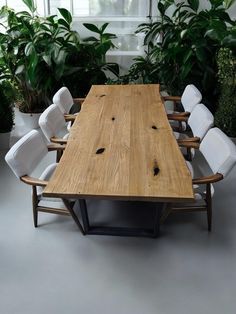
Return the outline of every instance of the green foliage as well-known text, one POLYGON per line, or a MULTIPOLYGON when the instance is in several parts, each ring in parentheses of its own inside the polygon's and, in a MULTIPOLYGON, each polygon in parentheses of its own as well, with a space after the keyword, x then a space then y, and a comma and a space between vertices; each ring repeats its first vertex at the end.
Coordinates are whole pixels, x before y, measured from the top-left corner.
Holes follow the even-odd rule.
POLYGON ((50 104, 52 96, 62 85, 66 84, 74 90, 73 94, 75 95, 77 90, 81 90, 83 95, 87 93, 92 84, 103 84, 107 79, 105 72, 110 71, 118 74, 119 68, 117 64, 110 63, 106 63, 105 58, 105 54, 109 49, 114 47, 112 40, 116 35, 104 32, 109 23, 106 23, 99 28, 91 24, 86 24, 85 27, 89 28, 98 35, 98 40, 95 36, 81 42, 79 34, 71 29, 72 17, 69 11, 63 8, 58 8, 59 16, 53 15, 45 18, 37 16, 36 12, 36 8, 33 0, 21 0, 28 6, 30 13, 24 11, 16 13, 14 10, 4 6, 0 11, 1 24, 5 27, 5 32, 0 33, 0 69, 1 67, 0 79, 10 79, 21 95, 22 101, 20 105, 20 110, 24 112, 41 112, 50 104))
POLYGON ((32 13, 34 13, 36 10, 35 3, 34 5, 34 0, 21 0, 24 2, 31 12, 32 13))
POLYGON ((0 85, 0 133, 4 133, 9 132, 12 130, 14 123, 14 112, 12 100, 11 85, 7 82, 1 82, 0 85))
POLYGON ((66 58, 71 46, 75 45, 77 38, 73 31, 70 30, 69 19, 69 12, 66 16, 65 8, 61 13, 66 18, 59 19, 55 16, 44 18, 35 15, 34 1, 24 1, 28 6, 31 12, 30 14, 24 11, 16 13, 11 9, 4 7, 1 10, 1 16, 6 32, 0 34, 0 65, 3 70, 3 77, 12 80, 22 96, 23 100, 19 109, 24 112, 41 112, 49 105, 51 96, 54 91, 64 72, 66 58))
POLYGON ((218 108, 215 115, 215 124, 225 132, 228 136, 236 137, 236 57, 233 53, 229 48, 221 48, 217 56, 218 74, 218 78, 220 91, 220 95, 218 103, 218 108))
POLYGON ((158 74, 153 77, 156 82, 159 82, 166 86, 169 92, 181 94, 184 88, 187 84, 192 83, 198 86, 211 103, 214 103, 216 92, 216 75, 217 71, 216 58, 216 54, 220 47, 228 41, 228 45, 234 44, 235 36, 235 21, 231 20, 226 10, 234 1, 229 1, 225 4, 224 0, 208 1, 210 8, 206 10, 199 10, 199 0, 190 0, 181 2, 160 0, 158 3, 158 9, 161 17, 152 23, 145 23, 140 25, 137 32, 144 32, 145 36, 144 43, 149 46, 147 53, 149 58, 155 59, 153 66, 153 70, 158 74), (171 5, 173 9, 173 13, 169 16, 166 11, 171 5))
POLYGON ((72 93, 73 97, 84 97, 88 92, 92 84, 104 84, 108 81, 106 74, 108 72, 112 72, 115 76, 119 76, 119 68, 118 64, 106 62, 106 54, 108 50, 115 47, 112 40, 117 37, 113 34, 105 32, 108 25, 108 23, 103 24, 100 28, 93 24, 88 23, 84 23, 84 26, 90 31, 96 34, 87 38, 80 42, 79 46, 72 50, 67 59, 68 69, 64 74, 63 79, 64 84, 69 88, 72 93))

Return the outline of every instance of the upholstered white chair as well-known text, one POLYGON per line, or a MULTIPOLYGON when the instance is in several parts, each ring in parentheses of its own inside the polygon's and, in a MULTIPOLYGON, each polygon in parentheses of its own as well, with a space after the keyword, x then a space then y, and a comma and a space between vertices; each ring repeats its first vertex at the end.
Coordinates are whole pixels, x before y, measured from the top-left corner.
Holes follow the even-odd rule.
MULTIPOLYGON (((32 186, 32 200, 33 214, 34 226, 38 227, 38 212, 43 212, 66 215, 70 215, 74 218, 75 215, 71 206, 66 207, 63 201, 59 199, 44 198, 42 195, 44 189, 57 166, 57 163, 53 163, 47 166, 40 176, 36 178, 31 176, 36 167, 42 159, 49 151, 57 150, 64 150, 65 145, 51 144, 47 146, 40 133, 36 130, 32 130, 20 139, 8 152, 5 157, 6 161, 17 178, 18 178, 25 183, 32 186)), ((78 221, 76 221, 77 224, 83 233, 83 229, 78 221)))
POLYGON ((79 113, 72 113, 71 115, 71 112, 73 105, 77 105, 79 111, 81 105, 84 100, 84 98, 73 98, 70 92, 67 87, 63 87, 59 89, 53 97, 53 104, 56 104, 60 109, 64 116, 67 122, 68 121, 74 122, 73 121, 75 120, 76 116, 79 113))
POLYGON ((197 169, 193 167, 190 162, 186 162, 193 178, 193 185, 195 196, 195 203, 175 204, 170 205, 162 215, 161 220, 163 223, 167 216, 171 213, 193 211, 207 211, 208 226, 208 230, 211 231, 212 221, 212 197, 214 193, 213 183, 217 182, 225 178, 230 172, 233 167, 236 163, 236 146, 219 128, 212 128, 207 133, 200 144, 198 143, 190 142, 183 144, 191 147, 198 148, 205 158, 212 171, 211 175, 194 178, 197 169))
POLYGON ((182 104, 185 114, 185 115, 189 115, 197 104, 201 102, 202 98, 202 94, 201 93, 197 88, 197 87, 192 84, 190 84, 186 86, 182 95, 183 96, 175 96, 163 95, 162 97, 164 101, 173 101, 174 105, 175 105, 173 109, 174 110, 169 110, 167 113, 171 114, 174 113, 176 107, 176 103, 180 102, 182 104))
MULTIPOLYGON (((189 136, 189 134, 181 132, 174 132, 174 134, 179 143, 188 141, 200 143, 206 134, 209 129, 213 127, 214 121, 214 117, 207 107, 205 105, 201 104, 197 104, 194 108, 189 117, 184 117, 180 116, 177 120, 179 121, 183 121, 187 122, 191 130, 191 135, 193 136, 189 136)), ((191 149, 187 148, 187 155, 190 160, 191 158, 194 153, 194 149, 191 149)))
POLYGON ((186 123, 184 122, 180 122, 180 120, 177 124, 173 118, 176 117, 176 113, 179 116, 185 116, 185 117, 190 115, 196 105, 200 103, 202 99, 202 95, 200 91, 192 84, 188 84, 190 85, 187 85, 182 95, 183 96, 162 96, 162 98, 164 102, 169 101, 167 102, 173 101, 174 104, 172 109, 169 108, 167 111, 167 116, 169 120, 170 120, 173 127, 177 127, 181 130, 186 128, 186 123), (177 103, 181 103, 183 108, 183 112, 178 112, 176 111, 177 105, 177 103))
POLYGON ((67 125, 64 119, 63 115, 61 111, 57 105, 53 104, 48 107, 41 115, 39 119, 39 125, 48 142, 52 142, 57 143, 66 144, 69 134, 69 132, 67 128, 67 125))

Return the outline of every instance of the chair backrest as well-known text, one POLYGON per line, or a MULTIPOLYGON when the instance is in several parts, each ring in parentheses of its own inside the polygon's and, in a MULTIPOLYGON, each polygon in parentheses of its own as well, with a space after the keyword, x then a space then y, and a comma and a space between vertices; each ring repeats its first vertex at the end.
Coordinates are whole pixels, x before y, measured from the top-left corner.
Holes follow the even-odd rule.
POLYGON ((229 139, 227 135, 220 130, 220 129, 215 127, 209 130, 206 135, 202 141, 200 145, 200 150, 204 156, 208 163, 214 173, 219 173, 226 177, 230 171, 236 162, 236 145, 229 139))
POLYGON ((214 117, 212 114, 205 105, 201 104, 197 104, 194 108, 188 120, 188 123, 191 129, 194 136, 199 137, 201 141, 205 135, 210 128, 213 127, 214 121, 214 117))
POLYGON ((45 136, 49 142, 52 137, 59 137, 63 138, 68 132, 66 125, 66 123, 63 115, 61 111, 58 107, 57 105, 53 104, 48 107, 41 115, 39 119, 39 124, 42 131, 45 136))
POLYGON ((193 109, 197 104, 201 102, 202 98, 202 95, 200 91, 192 84, 188 85, 187 85, 181 97, 181 102, 183 106, 184 110, 184 111, 189 112, 191 113, 193 109))
POLYGON ((60 109, 63 114, 67 114, 69 113, 71 108, 73 104, 73 100, 72 96, 70 92, 67 87, 63 87, 57 91, 53 98, 53 104, 56 104, 60 109))
POLYGON ((24 175, 30 175, 37 165, 41 160, 47 153, 47 147, 45 143, 41 134, 37 130, 32 130, 24 136, 16 143, 13 145, 4 158, 16 176, 19 178, 24 175))

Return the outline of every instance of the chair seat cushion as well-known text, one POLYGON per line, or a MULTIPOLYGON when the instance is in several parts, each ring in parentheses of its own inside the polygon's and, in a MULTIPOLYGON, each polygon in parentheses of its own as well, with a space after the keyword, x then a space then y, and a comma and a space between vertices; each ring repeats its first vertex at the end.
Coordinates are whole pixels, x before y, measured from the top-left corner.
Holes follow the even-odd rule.
MULTIPOLYGON (((202 185, 193 185, 194 193, 196 202, 197 201, 204 200, 204 199, 206 195, 206 185, 204 184, 200 184, 202 185)), ((192 163, 188 161, 186 161, 186 164, 191 174, 192 178, 194 178, 194 169, 192 163)), ((214 188, 212 183, 211 185, 211 196, 215 195, 214 194, 214 188)))
POLYGON ((66 139, 67 140, 69 136, 69 133, 68 133, 64 135, 63 138, 64 139, 66 139))
MULTIPOLYGON (((46 167, 46 168, 38 179, 47 181, 50 179, 56 168, 58 163, 53 163, 46 167)), ((42 197, 43 189, 45 188, 41 187, 37 187, 37 195, 42 197)))

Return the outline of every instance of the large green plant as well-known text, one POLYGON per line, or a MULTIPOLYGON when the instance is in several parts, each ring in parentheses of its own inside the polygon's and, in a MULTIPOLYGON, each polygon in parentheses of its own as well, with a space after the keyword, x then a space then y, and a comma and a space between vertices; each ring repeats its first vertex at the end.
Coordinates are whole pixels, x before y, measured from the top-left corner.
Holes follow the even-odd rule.
POLYGON ((11 91, 11 87, 9 83, 6 81, 2 82, 0 82, 0 133, 6 133, 11 131, 13 127, 14 123, 14 112, 12 100, 13 100, 11 91))
POLYGON ((2 7, 1 12, 2 24, 5 28, 5 32, 0 34, 0 64, 4 70, 4 77, 10 79, 15 85, 21 96, 22 101, 20 109, 25 112, 41 112, 47 107, 50 102, 51 95, 55 92, 63 74, 66 66, 66 58, 71 48, 75 46, 79 40, 77 33, 72 31, 70 27, 72 20, 70 13, 65 9, 58 9, 62 17, 50 16, 46 18, 39 17, 36 13, 36 8, 33 0, 23 0, 30 12, 23 11, 17 13, 13 10, 6 7, 2 7))
POLYGON ((216 60, 216 54, 219 48, 223 43, 224 39, 229 35, 229 29, 235 25, 235 21, 231 20, 226 10, 236 1, 211 0, 207 1, 209 5, 209 9, 203 10, 199 9, 199 0, 190 0, 179 2, 172 0, 160 0, 158 3, 158 9, 160 17, 156 22, 141 24, 137 30, 146 34, 144 43, 148 46, 148 54, 156 59, 154 66, 156 75, 154 79, 164 84, 171 93, 181 93, 183 89, 187 84, 192 83, 199 87, 205 96, 213 103, 216 91, 215 86, 217 69, 216 60))
POLYGON ((236 55, 228 48, 221 48, 217 56, 218 76, 220 95, 218 103, 218 108, 215 115, 215 124, 225 132, 228 136, 236 137, 236 55))
POLYGON ((106 32, 106 29, 109 23, 104 23, 100 28, 94 24, 84 23, 83 25, 95 35, 85 38, 80 42, 79 47, 77 46, 72 50, 67 59, 68 71, 65 71, 63 79, 65 85, 69 87, 74 97, 84 97, 88 92, 92 84, 105 84, 108 80, 107 73, 113 73, 116 77, 119 73, 119 67, 117 63, 106 62, 106 54, 108 50, 115 47, 112 41, 112 39, 116 38, 116 35, 106 32), (71 73, 71 69, 73 69, 73 73, 71 73))

